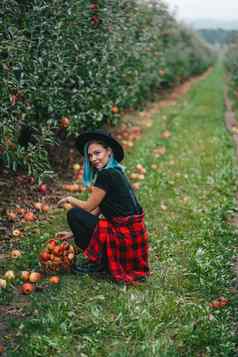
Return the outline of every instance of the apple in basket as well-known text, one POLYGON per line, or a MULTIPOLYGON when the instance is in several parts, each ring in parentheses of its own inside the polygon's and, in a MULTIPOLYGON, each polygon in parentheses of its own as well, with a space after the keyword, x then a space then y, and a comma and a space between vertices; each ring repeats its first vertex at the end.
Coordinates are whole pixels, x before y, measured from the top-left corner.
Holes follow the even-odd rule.
POLYGON ((57 240, 51 239, 52 240, 48 241, 46 247, 40 252, 39 256, 39 260, 43 269, 46 271, 50 271, 52 272, 62 270, 68 271, 70 270, 70 266, 73 264, 75 255, 75 250, 73 246, 67 242, 66 241, 62 242, 63 241, 57 242, 57 240))

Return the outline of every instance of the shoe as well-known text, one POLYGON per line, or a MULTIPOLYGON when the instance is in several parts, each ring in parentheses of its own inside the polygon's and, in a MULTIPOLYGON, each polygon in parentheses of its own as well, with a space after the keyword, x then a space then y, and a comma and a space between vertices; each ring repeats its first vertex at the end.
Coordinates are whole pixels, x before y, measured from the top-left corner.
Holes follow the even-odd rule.
POLYGON ((80 274, 94 273, 103 272, 105 270, 103 266, 99 264, 95 263, 84 263, 86 264, 74 265, 71 269, 71 271, 74 273, 82 273, 80 274))

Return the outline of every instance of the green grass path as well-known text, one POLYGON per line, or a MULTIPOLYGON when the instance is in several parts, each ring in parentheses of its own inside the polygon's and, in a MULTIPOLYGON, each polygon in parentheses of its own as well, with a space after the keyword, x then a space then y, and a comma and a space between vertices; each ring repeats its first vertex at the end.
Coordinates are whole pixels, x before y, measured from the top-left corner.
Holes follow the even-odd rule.
MULTIPOLYGON (((26 317, 24 321, 11 321, 11 328, 17 330, 17 343, 14 351, 9 349, 8 356, 60 356, 81 357, 174 356, 234 356, 237 339, 234 333, 236 322, 234 318, 237 298, 230 293, 231 279, 231 258, 237 248, 237 238, 229 225, 225 223, 226 216, 233 208, 235 187, 234 152, 231 140, 224 126, 223 74, 222 68, 216 67, 206 79, 196 83, 190 91, 174 105, 155 114, 153 127, 146 129, 143 140, 139 140, 125 163, 129 173, 137 163, 143 164, 148 171, 138 196, 145 210, 151 245, 150 263, 153 275, 144 285, 128 287, 87 276, 64 275, 60 286, 28 297, 32 304, 25 307, 26 317), (232 302, 222 309, 212 310, 207 303, 220 296, 226 297, 232 302), (153 150, 164 145, 167 153, 159 158, 154 157, 153 150), (167 128, 173 135, 168 139, 161 139, 160 135, 167 128), (159 164, 159 171, 151 170, 151 164, 159 164)), ((59 213, 48 225, 40 225, 40 233, 33 235, 21 245, 27 256, 17 266, 25 265, 33 259, 45 239, 65 225, 65 213, 59 213)))

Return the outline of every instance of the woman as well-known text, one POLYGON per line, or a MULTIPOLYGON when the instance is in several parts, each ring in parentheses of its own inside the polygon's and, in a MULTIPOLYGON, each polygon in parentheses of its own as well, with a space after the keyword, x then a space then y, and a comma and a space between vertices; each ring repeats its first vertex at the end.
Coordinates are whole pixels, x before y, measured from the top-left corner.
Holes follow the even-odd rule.
POLYGON ((93 272, 106 270, 111 274, 113 279, 117 281, 132 282, 138 280, 142 280, 149 275, 148 258, 148 236, 144 221, 144 213, 140 205, 137 200, 120 163, 124 157, 124 152, 121 144, 109 134, 101 130, 94 130, 96 131, 85 132, 78 137, 77 146, 84 159, 83 166, 84 170, 83 179, 83 184, 87 187, 92 186, 92 191, 87 201, 82 201, 70 196, 60 200, 58 204, 61 205, 66 202, 71 204, 74 207, 68 211, 68 223, 73 233, 66 234, 63 238, 68 239, 74 236, 75 242, 83 251, 84 255, 90 264, 76 266, 73 270, 82 273, 93 272), (105 218, 98 219, 101 213, 105 218))

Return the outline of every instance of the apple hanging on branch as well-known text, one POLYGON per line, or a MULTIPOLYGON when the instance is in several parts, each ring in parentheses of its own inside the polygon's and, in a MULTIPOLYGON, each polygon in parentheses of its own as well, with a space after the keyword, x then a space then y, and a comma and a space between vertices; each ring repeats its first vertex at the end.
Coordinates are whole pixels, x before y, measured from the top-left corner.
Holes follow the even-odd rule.
POLYGON ((65 116, 60 119, 59 124, 60 128, 65 129, 69 127, 70 123, 70 119, 67 117, 65 116))
POLYGON ((38 188, 38 191, 43 194, 46 194, 48 189, 46 184, 42 182, 42 184, 41 182, 38 188))

